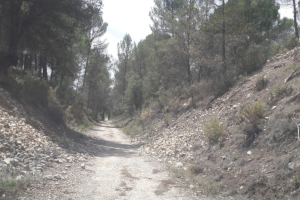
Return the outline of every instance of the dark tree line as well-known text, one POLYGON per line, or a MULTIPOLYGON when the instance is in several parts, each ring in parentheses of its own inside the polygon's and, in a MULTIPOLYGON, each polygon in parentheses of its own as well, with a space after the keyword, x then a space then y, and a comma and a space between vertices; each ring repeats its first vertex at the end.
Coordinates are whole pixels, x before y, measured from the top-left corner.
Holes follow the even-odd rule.
POLYGON ((38 77, 48 85, 55 89, 56 94, 63 107, 73 106, 82 111, 86 109, 89 114, 96 120, 99 114, 103 114, 109 110, 109 104, 110 86, 111 82, 109 72, 110 59, 104 53, 107 45, 99 40, 105 33, 108 25, 102 19, 102 0, 0 0, 0 75, 5 76, 9 75, 9 67, 14 66, 32 76, 38 77))

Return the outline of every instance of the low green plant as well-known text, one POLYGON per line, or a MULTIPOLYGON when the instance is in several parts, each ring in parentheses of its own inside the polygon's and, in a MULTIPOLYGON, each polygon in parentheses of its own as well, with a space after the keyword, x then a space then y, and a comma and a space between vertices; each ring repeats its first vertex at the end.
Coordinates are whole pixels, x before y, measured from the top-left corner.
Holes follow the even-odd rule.
POLYGON ((164 123, 168 128, 169 124, 169 116, 164 109, 163 111, 162 115, 163 113, 163 119, 164 123))
POLYGON ((252 105, 245 107, 241 110, 241 115, 240 117, 245 119, 248 123, 252 123, 251 124, 256 126, 260 124, 265 122, 264 116, 265 110, 266 112, 266 108, 259 100, 252 105))
POLYGON ((200 187, 204 188, 203 189, 204 194, 207 195, 216 195, 220 193, 220 189, 216 182, 214 181, 207 181, 209 182, 204 182, 200 183, 200 187))
POLYGON ((261 77, 260 75, 256 81, 255 85, 255 89, 256 91, 260 91, 266 87, 268 83, 268 81, 269 80, 265 79, 264 75, 261 75, 261 77))
POLYGON ((287 96, 290 96, 292 94, 293 90, 294 89, 290 86, 285 85, 281 86, 282 85, 276 85, 272 92, 270 93, 269 104, 272 105, 273 105, 280 100, 287 96))
POLYGON ((65 124, 65 114, 64 110, 62 106, 57 98, 56 91, 57 93, 57 88, 53 89, 52 87, 49 87, 48 96, 48 111, 49 115, 56 123, 61 124, 65 124))
POLYGON ((257 134, 261 131, 259 125, 265 122, 264 115, 266 108, 259 100, 252 105, 244 107, 240 112, 240 117, 243 118, 244 118, 244 122, 241 126, 241 127, 243 131, 247 136, 246 135, 246 140, 245 145, 246 147, 250 146, 255 139, 257 134))
POLYGON ((26 75, 24 79, 23 86, 22 96, 26 102, 32 105, 37 106, 42 108, 46 108, 48 105, 48 93, 49 87, 46 81, 40 79, 39 77, 32 75, 28 74, 30 75, 26 75))
POLYGON ((285 96, 287 96, 291 94, 293 90, 293 88, 291 87, 289 87, 285 85, 284 86, 276 85, 274 89, 274 97, 279 99, 285 96))
POLYGON ((189 170, 192 174, 197 175, 203 173, 204 170, 203 167, 196 165, 191 165, 189 168, 189 170))
POLYGON ((224 132, 225 132, 220 122, 220 121, 215 118, 211 118, 209 122, 205 123, 204 128, 204 133, 207 137, 209 140, 209 141, 211 144, 222 143, 224 139, 224 132))
POLYGON ((125 133, 129 135, 130 137, 134 138, 139 132, 139 128, 133 123, 132 123, 128 125, 123 129, 125 133))
POLYGON ((300 188, 300 177, 298 176, 294 176, 293 179, 293 183, 296 190, 300 188))
POLYGON ((237 154, 234 150, 234 152, 232 152, 232 160, 235 161, 237 160, 237 154))
POLYGON ((9 173, 7 171, 5 172, 1 172, 0 175, 0 197, 6 196, 4 197, 9 198, 15 197, 24 190, 28 188, 30 185, 30 179, 27 175, 27 177, 22 177, 18 179, 16 175, 9 173))
POLYGON ((62 138, 62 142, 65 147, 73 150, 74 149, 74 145, 75 145, 74 141, 67 136, 65 132, 64 131, 62 138))

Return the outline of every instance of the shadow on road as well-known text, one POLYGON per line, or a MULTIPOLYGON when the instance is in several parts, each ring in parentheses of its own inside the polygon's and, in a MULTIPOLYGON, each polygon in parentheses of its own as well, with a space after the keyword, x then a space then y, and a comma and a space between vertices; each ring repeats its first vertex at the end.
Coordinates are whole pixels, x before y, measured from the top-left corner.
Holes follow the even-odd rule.
MULTIPOLYGON (((112 141, 98 137, 87 135, 80 133, 76 132, 76 134, 74 134, 74 130, 71 137, 73 138, 75 143, 83 148, 79 149, 73 149, 76 151, 100 157, 108 157, 112 156, 123 157, 130 157, 135 155, 136 151, 135 150, 139 148, 143 144, 124 144, 112 141), (77 136, 78 137, 72 137, 72 136, 77 136)), ((106 128, 115 128, 112 126, 106 124, 108 123, 100 123, 102 124, 98 124, 91 129, 92 133, 98 133, 96 132, 104 133, 109 131, 110 129, 107 130, 106 128)), ((112 131, 111 134, 113 134, 112 131)))

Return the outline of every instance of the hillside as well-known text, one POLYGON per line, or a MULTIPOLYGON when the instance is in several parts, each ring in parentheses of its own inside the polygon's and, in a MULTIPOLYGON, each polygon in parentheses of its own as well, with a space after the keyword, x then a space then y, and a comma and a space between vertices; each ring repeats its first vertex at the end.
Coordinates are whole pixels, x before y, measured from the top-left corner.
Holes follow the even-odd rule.
POLYGON ((27 104, 20 99, 13 98, 10 93, 0 87, 0 199, 14 199, 32 185, 34 189, 37 184, 40 189, 40 184, 44 185, 48 179, 51 183, 53 175, 53 180, 57 181, 65 178, 72 167, 79 167, 96 154, 100 152, 97 144, 99 141, 63 126, 56 123, 46 114, 35 107, 27 104))
MULTIPOLYGON (((144 147, 144 152, 169 164, 177 176, 185 179, 197 193, 226 196, 225 198, 241 199, 240 195, 252 199, 300 199, 300 159, 299 155, 300 143, 297 138, 297 127, 293 119, 299 119, 300 103, 300 81, 299 72, 294 73, 290 80, 285 84, 285 80, 300 63, 300 47, 286 53, 277 55, 269 59, 266 65, 259 72, 241 79, 230 91, 210 102, 210 96, 198 102, 198 109, 190 109, 186 112, 182 112, 176 118, 169 114, 168 127, 163 119, 155 124, 154 133, 141 139, 147 143, 144 147), (224 143, 219 145, 210 143, 204 132, 205 124, 212 118, 217 118, 224 130, 224 143), (245 119, 245 108, 250 108, 256 101, 261 107, 264 111, 262 122, 255 131, 248 127, 247 119, 245 119)), ((183 109, 185 101, 181 101, 183 109)))

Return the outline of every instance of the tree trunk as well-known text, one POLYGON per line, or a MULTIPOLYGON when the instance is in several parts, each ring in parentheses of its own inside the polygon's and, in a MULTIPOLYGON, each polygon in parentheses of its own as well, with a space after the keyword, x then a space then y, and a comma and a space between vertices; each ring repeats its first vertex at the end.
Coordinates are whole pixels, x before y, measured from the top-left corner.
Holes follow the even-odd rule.
POLYGON ((223 18, 222 29, 222 55, 223 69, 225 73, 224 75, 226 75, 227 66, 226 65, 226 53, 225 34, 226 34, 225 29, 225 0, 222 0, 222 14, 223 18))
POLYGON ((24 65, 24 71, 28 70, 28 54, 25 54, 24 65))
POLYGON ((30 54, 28 60, 28 68, 31 72, 32 68, 32 56, 34 55, 30 54))
POLYGON ((43 52, 41 50, 39 57, 39 69, 38 74, 41 79, 42 75, 42 71, 43 59, 43 54, 42 56, 43 52))
POLYGON ((20 69, 23 69, 24 61, 24 56, 22 52, 20 55, 20 60, 19 58, 20 62, 19 65, 21 65, 17 67, 20 67, 20 69))
POLYGON ((293 4, 294 14, 294 22, 295 34, 296 38, 300 39, 299 38, 298 28, 297 21, 297 11, 296 4, 295 0, 293 0, 293 4))
POLYGON ((18 62, 18 55, 17 50, 18 52, 18 46, 20 38, 19 29, 19 19, 21 7, 23 3, 23 1, 17 1, 11 0, 10 2, 9 15, 10 13, 9 20, 9 39, 8 52, 6 52, 4 58, 3 63, 0 63, 0 73, 2 73, 7 76, 9 66, 17 66, 18 62))
POLYGON ((46 55, 43 59, 43 65, 42 63, 43 73, 43 78, 46 80, 48 80, 47 67, 47 59, 46 55))
POLYGON ((37 53, 34 54, 35 70, 37 73, 38 70, 38 62, 37 53))

